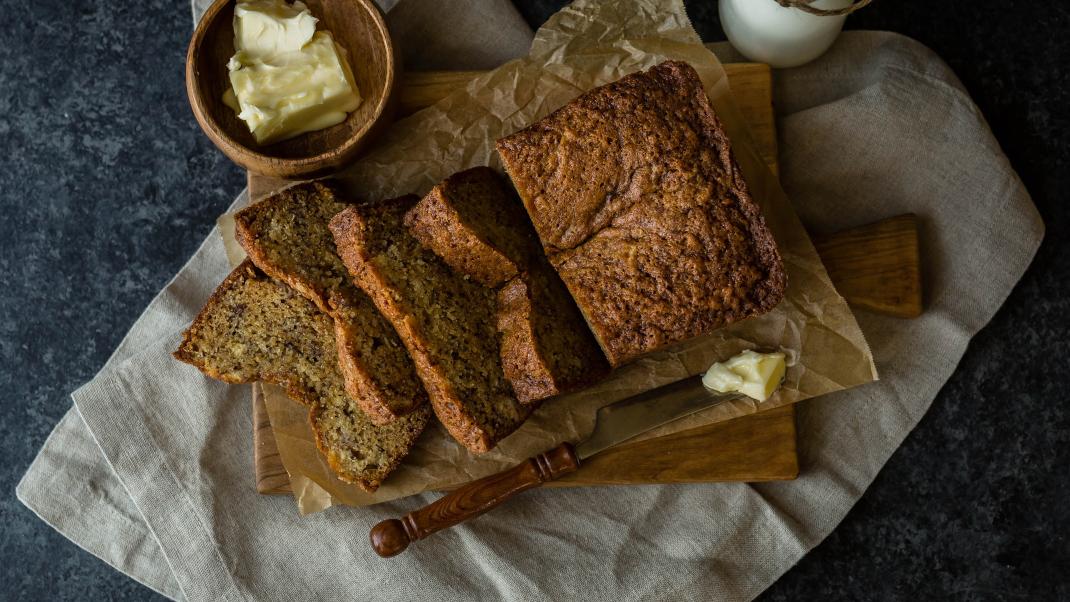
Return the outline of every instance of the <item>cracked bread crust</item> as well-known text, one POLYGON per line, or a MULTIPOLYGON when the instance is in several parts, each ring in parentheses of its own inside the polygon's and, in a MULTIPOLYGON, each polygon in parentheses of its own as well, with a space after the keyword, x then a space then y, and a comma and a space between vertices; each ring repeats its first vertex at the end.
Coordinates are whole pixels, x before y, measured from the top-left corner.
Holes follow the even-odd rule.
POLYGON ((498 141, 497 148, 547 252, 613 366, 772 309, 783 297, 787 279, 776 244, 732 156, 730 143, 705 94, 696 71, 686 63, 670 61, 590 91, 527 128, 498 141))
POLYGON ((333 318, 339 364, 344 378, 346 390, 376 424, 385 424, 427 403, 427 395, 417 377, 411 360, 393 328, 379 313, 370 299, 351 282, 349 275, 337 254, 328 226, 329 219, 349 205, 340 201, 333 188, 320 181, 293 186, 241 210, 235 215, 236 238, 258 268, 303 294, 333 318))
POLYGON ((332 321, 310 301, 282 283, 271 279, 246 260, 223 281, 187 330, 179 347, 174 353, 176 359, 195 366, 208 376, 230 383, 268 382, 284 387, 291 398, 307 406, 317 445, 338 477, 371 492, 399 465, 426 426, 430 416, 429 407, 417 410, 385 426, 376 426, 346 394, 337 364, 332 321))
POLYGON ((335 216, 330 225, 341 257, 358 285, 368 293, 384 316, 391 321, 413 358, 419 375, 428 391, 435 413, 451 435, 469 450, 478 453, 487 451, 522 424, 533 408, 519 403, 513 395, 500 363, 498 338, 495 329, 495 292, 454 272, 436 254, 420 245, 404 226, 405 213, 420 199, 410 195, 380 203, 351 206, 335 216))
POLYGON ((406 216, 406 228, 426 247, 433 251, 454 270, 488 287, 497 287, 516 275, 541 253, 538 242, 522 204, 512 189, 503 182, 501 176, 489 167, 475 167, 452 175, 434 187, 406 216))

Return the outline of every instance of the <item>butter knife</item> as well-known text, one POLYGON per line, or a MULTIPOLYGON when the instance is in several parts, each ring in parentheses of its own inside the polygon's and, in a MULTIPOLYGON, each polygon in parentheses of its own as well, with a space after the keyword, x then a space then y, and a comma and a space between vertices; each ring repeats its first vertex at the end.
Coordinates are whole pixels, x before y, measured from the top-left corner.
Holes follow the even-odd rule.
POLYGON ((719 393, 702 385, 700 374, 621 400, 598 410, 594 431, 588 438, 576 445, 566 442, 546 452, 537 455, 508 470, 466 484, 425 507, 410 512, 399 519, 387 519, 374 526, 370 533, 372 547, 379 556, 388 557, 401 553, 412 542, 485 513, 519 493, 578 470, 580 462, 610 447, 626 441, 657 427, 725 402, 743 398, 739 393, 719 393))

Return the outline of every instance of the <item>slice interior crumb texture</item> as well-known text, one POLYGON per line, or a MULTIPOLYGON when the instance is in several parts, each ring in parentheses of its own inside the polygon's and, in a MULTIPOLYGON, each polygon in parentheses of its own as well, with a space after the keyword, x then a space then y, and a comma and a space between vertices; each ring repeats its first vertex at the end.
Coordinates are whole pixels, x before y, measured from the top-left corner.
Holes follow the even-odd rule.
POLYGON ((427 403, 427 395, 416 375, 413 364, 392 326, 381 315, 372 302, 352 281, 336 251, 328 226, 330 219, 349 205, 340 201, 333 188, 319 181, 297 185, 275 194, 238 212, 235 216, 237 239, 256 266, 274 278, 285 282, 314 302, 319 308, 333 317, 338 356, 347 391, 376 424, 384 424, 427 403))
POLYGON ((373 492, 408 453, 429 420, 430 411, 427 407, 410 413, 384 426, 375 425, 346 394, 337 361, 332 320, 307 299, 282 283, 271 279, 246 260, 229 275, 214 293, 184 335, 175 357, 198 368, 207 375, 230 383, 267 382, 283 386, 292 398, 308 406, 318 447, 339 478, 373 492))
POLYGON ((496 309, 495 292, 455 272, 434 253, 423 246, 404 226, 405 214, 419 199, 412 195, 383 202, 349 207, 332 220, 331 225, 340 255, 356 281, 394 325, 416 363, 418 373, 429 393, 436 415, 455 439, 473 452, 485 452, 513 431, 527 418, 531 409, 516 400, 504 375, 500 359, 495 314, 496 309))

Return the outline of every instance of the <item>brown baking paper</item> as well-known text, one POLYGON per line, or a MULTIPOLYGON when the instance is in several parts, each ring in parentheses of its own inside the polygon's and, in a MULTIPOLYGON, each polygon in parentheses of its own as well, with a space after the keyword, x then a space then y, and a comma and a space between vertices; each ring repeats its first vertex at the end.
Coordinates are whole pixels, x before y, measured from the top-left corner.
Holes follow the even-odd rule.
POLYGON ((778 243, 789 276, 785 300, 772 312, 734 325, 621 368, 596 387, 547 402, 522 427, 487 454, 473 455, 451 439, 436 422, 428 429, 402 467, 373 495, 335 478, 314 446, 305 408, 289 400, 278 388, 265 387, 267 406, 283 462, 291 475, 301 512, 317 511, 335 503, 368 505, 431 490, 444 490, 501 470, 564 441, 581 441, 592 431, 596 412, 600 406, 704 371, 709 365, 746 349, 782 350, 790 360, 785 382, 779 392, 762 404, 748 400, 722 405, 651 431, 640 438, 655 437, 830 393, 877 379, 870 350, 846 302, 837 294, 803 226, 767 165, 763 162, 732 99, 724 69, 695 33, 679 0, 635 0, 621 3, 578 0, 552 17, 537 33, 529 56, 486 73, 437 104, 395 124, 379 146, 339 177, 355 199, 384 199, 408 193, 423 194, 447 175, 477 165, 501 166, 493 146, 496 139, 526 126, 589 89, 669 59, 684 60, 697 69, 718 115, 728 131, 736 157, 778 243))

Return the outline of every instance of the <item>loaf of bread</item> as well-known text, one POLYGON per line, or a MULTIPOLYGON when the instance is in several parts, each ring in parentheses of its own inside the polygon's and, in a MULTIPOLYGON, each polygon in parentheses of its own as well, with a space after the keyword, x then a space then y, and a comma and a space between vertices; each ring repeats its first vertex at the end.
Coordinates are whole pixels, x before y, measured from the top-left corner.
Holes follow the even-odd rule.
POLYGON ((772 309, 782 299, 787 279, 777 247, 733 157, 730 143, 706 96, 696 71, 686 63, 670 61, 587 92, 528 128, 499 140, 496 147, 517 189, 548 256, 577 303, 611 364, 616 366, 643 355, 772 309))
POLYGON ((467 275, 485 286, 496 287, 517 275, 540 252, 538 240, 521 203, 514 192, 495 171, 487 167, 476 167, 452 175, 432 189, 406 216, 406 226, 422 245, 432 250, 457 272, 467 275))
POLYGON ((309 407, 310 419, 318 447, 340 479, 358 485, 369 492, 374 491, 408 453, 431 417, 428 405, 413 411, 384 426, 376 426, 346 394, 338 365, 332 320, 310 301, 283 283, 271 279, 247 260, 232 272, 216 290, 184 335, 175 357, 198 368, 208 376, 230 383, 268 382, 284 387, 289 396, 309 407))
POLYGON ((545 258, 531 263, 526 270, 505 284, 498 292, 498 312, 497 323, 501 338, 501 354, 504 371, 518 399, 525 404, 580 389, 601 379, 610 371, 607 361, 564 285, 545 258))
POLYGON ((349 397, 355 400, 375 424, 384 424, 427 403, 427 395, 415 372, 413 364, 392 326, 381 315, 367 295, 355 286, 337 254, 328 225, 331 218, 346 207, 331 187, 319 181, 294 186, 239 211, 235 216, 237 239, 255 265, 269 275, 288 284, 311 300, 334 319, 339 363, 349 397))
POLYGON ((523 423, 532 409, 516 400, 504 375, 500 359, 495 320, 495 292, 454 271, 433 252, 423 247, 404 225, 405 214, 420 199, 411 195, 374 204, 350 206, 333 218, 330 225, 341 257, 358 285, 371 297, 382 314, 393 324, 416 364, 417 371, 429 394, 436 415, 456 440, 473 452, 485 452, 523 423))

